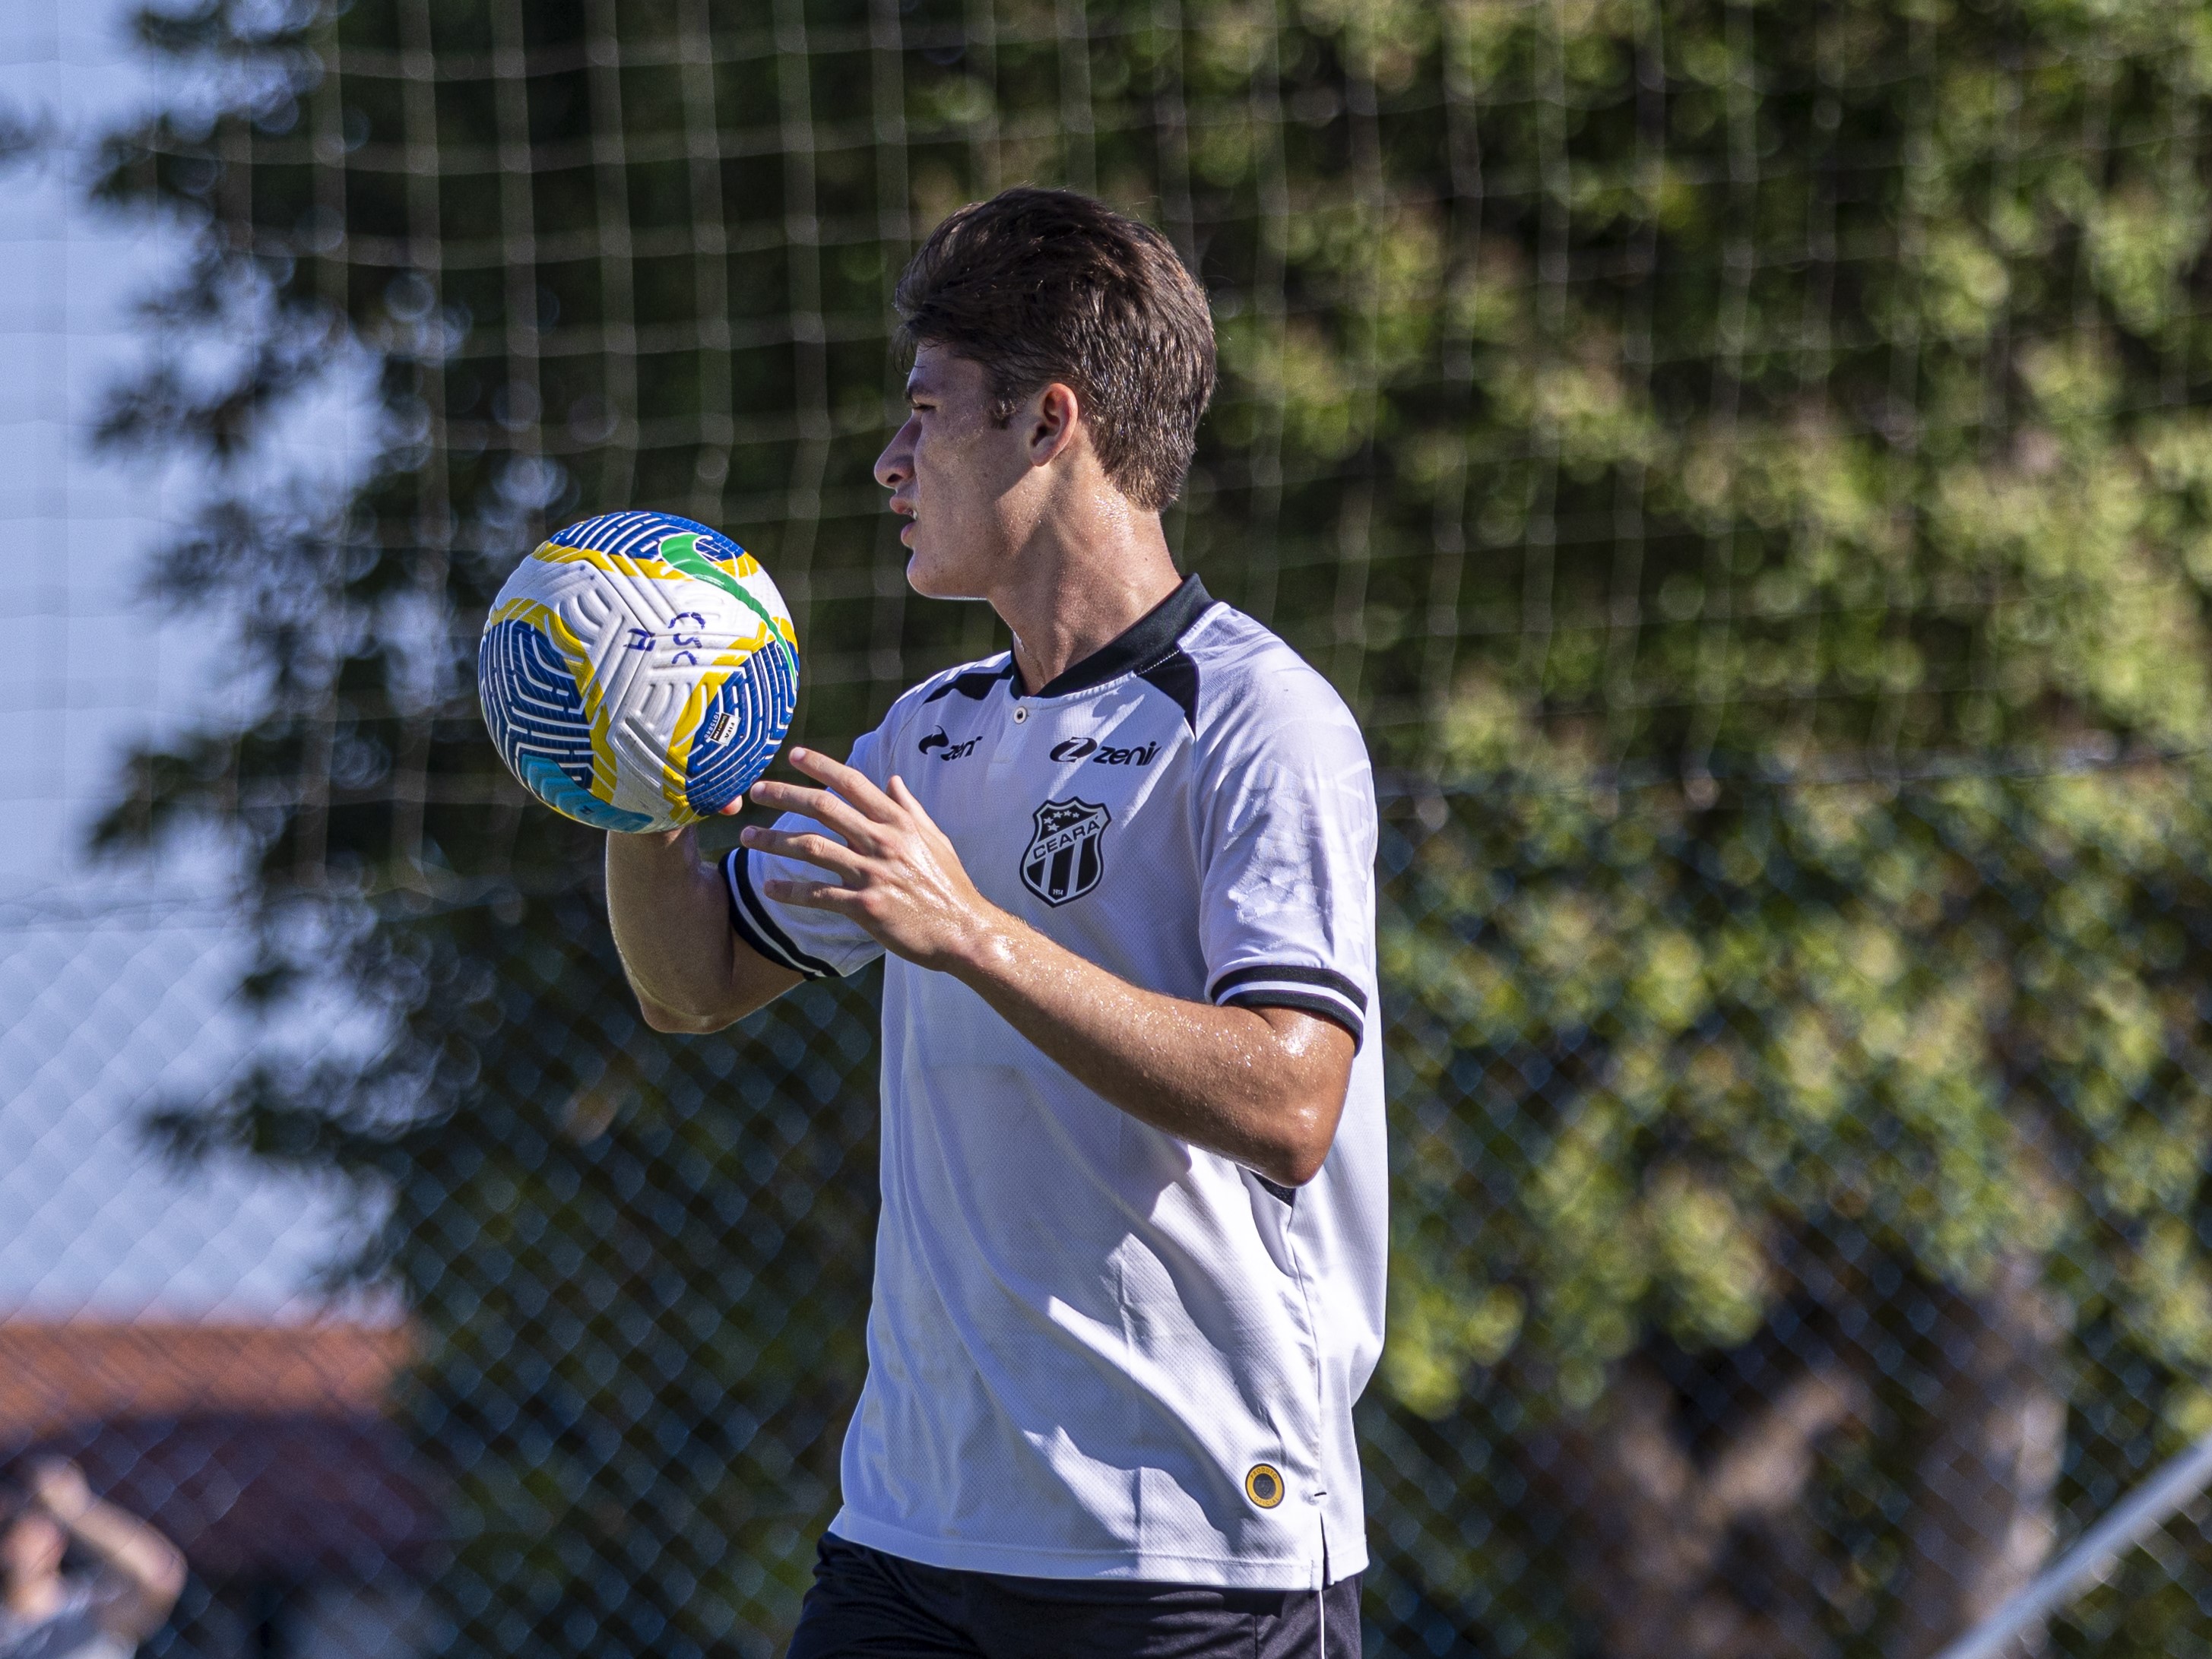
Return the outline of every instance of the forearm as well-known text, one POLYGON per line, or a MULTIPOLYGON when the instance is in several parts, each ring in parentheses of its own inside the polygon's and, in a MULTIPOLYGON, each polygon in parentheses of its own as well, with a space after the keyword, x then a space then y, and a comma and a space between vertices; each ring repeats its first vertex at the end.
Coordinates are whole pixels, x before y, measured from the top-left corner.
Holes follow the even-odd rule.
POLYGON ((1294 1187, 1313 1177, 1326 1157, 1341 1113, 1356 1044, 1349 1032, 1318 1017, 1287 1008, 1222 1008, 1138 988, 1060 945, 982 898, 961 866, 957 852, 896 775, 883 788, 854 769, 796 748, 790 757, 798 769, 844 794, 773 783, 759 786, 755 799, 814 819, 836 835, 746 829, 745 846, 820 868, 824 878, 771 878, 762 888, 766 898, 846 915, 906 960, 957 976, 1038 1048, 1111 1104, 1157 1128, 1229 1157, 1272 1179, 1294 1187))
POLYGON ((70 1534, 130 1582, 143 1602, 151 1625, 158 1625, 183 1589, 187 1567, 181 1552, 159 1531, 112 1504, 93 1498, 77 1514, 64 1518, 70 1534))
POLYGON ((786 990, 797 978, 744 949, 729 925, 720 874, 701 860, 691 829, 666 835, 609 834, 606 870, 610 922, 618 952, 648 1022, 659 1029, 697 1032, 717 1030, 786 990))
POLYGON ((1012 917, 997 912, 946 969, 963 981, 1028 1040, 1103 1099, 1147 1124, 1221 1154, 1285 1185, 1301 1185, 1316 1173, 1331 1143, 1342 1108, 1351 1049, 1349 1035, 1322 1021, 1287 1011, 1218 1007, 1139 988, 1062 947, 1012 917))

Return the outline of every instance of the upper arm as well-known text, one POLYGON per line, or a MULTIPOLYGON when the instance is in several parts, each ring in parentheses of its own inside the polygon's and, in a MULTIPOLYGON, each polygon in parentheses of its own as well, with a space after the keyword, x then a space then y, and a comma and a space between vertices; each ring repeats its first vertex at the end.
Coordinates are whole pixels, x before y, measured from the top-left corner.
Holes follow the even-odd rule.
POLYGON ((1337 1026, 1354 1054, 1364 1040, 1375 984, 1375 812, 1371 772, 1356 725, 1325 684, 1302 668, 1262 696, 1240 696, 1218 724, 1211 721, 1195 758, 1201 769, 1198 832, 1201 864, 1200 929, 1208 1000, 1219 1006, 1294 1011, 1337 1026))

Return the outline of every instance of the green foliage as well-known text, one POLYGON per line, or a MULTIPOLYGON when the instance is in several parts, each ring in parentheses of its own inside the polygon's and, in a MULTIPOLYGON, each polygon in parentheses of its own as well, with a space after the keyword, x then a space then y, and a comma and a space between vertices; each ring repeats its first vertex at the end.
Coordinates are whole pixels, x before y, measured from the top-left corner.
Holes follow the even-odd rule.
MULTIPOLYGON (((2202 392, 2205 15, 2194 7, 2093 15, 2056 9, 1829 6, 1790 21, 1769 7, 1447 8, 1436 48, 1465 74, 1482 188, 1478 225, 1463 185, 1440 210, 1345 240, 1377 272, 1433 257, 1436 334, 1407 362, 1449 360, 1455 323, 1473 387, 1456 420, 1396 427, 1408 398, 1373 404, 1399 465, 1396 507, 1474 500, 1448 649, 1425 652, 1437 715, 1417 763, 1466 786, 1408 854, 1384 948, 1399 999, 1401 1235, 1385 1385, 1407 1410, 1452 1421, 1508 1459, 1533 1420, 1601 1413, 1619 1364, 1639 1352, 1751 1352, 1808 1321, 1880 1320, 1896 1275, 1975 1296, 2008 1256, 2038 1261, 2074 1337, 2075 1493, 2097 1491, 2146 1451, 2142 1416, 2113 1431, 2109 1388, 2164 1414, 2160 1443, 2212 1425, 2202 1379, 2212 1276, 2202 1237, 2207 799, 2200 765, 2098 767, 2119 757, 2202 751, 2208 736, 2202 392)), ((1899 1589, 1864 1568, 1834 1610, 1899 1589)), ((2130 1633, 2149 1652, 2169 1638, 2168 1611, 2130 1633)), ((1886 1437, 1919 1434, 1900 1396, 1886 1437)), ((1407 539, 1460 514, 1401 520, 1407 539)))
MULTIPOLYGON (((1437 1422, 1473 1471, 1461 1502, 1531 1548, 1528 1491, 1496 1474, 1560 1425, 1599 1413, 1622 1361, 1662 1351, 1692 1397, 1744 1368, 1808 1365, 1839 1353, 1881 1391, 1876 1442, 1839 1446, 1799 1504, 1826 1506, 1825 1545, 1839 1562, 1828 1612, 1863 1635, 1893 1614, 1909 1561, 1866 1557, 1916 1498, 1933 1368, 1914 1284, 1976 1297, 2024 1258, 2051 1291, 2073 1400, 2067 1499, 2101 1510, 2150 1456, 2212 1430, 2212 1267, 2204 1172, 2212 1160, 2212 777, 2201 760, 2034 773, 1726 784, 1693 805, 1679 786, 1630 783, 1543 739, 1507 698, 1469 694, 1443 727, 1443 758, 1473 783, 1401 823, 1382 941, 1391 1016, 1398 1215, 1383 1389, 1401 1409, 1437 1422)), ((2143 1601, 2124 1640, 2102 1616, 2081 1652, 2166 1651, 2195 1617, 2163 1564, 2118 1595, 2143 1601)), ((1532 1611, 1517 1559, 1479 1554, 1417 1575, 1460 1605, 1532 1611)))
MULTIPOLYGON (((271 1076, 171 1122, 179 1139, 373 1174, 397 1199, 379 1247, 427 1334, 421 1437, 459 1480, 465 1521, 442 1589, 455 1652, 753 1652, 788 1619, 855 1368, 867 1101, 864 1005, 817 999, 721 1040, 665 1040, 636 1028, 595 914, 595 838, 526 803, 483 739, 469 675, 484 603, 547 526, 612 507, 657 506, 726 526, 766 560, 799 615, 806 741, 837 744, 921 672, 995 642, 982 611, 910 603, 868 468, 890 416, 888 288, 915 234, 949 206, 1019 179, 1091 187, 1167 228, 1214 295, 1225 375, 1172 537, 1213 589, 1281 629, 1363 709, 1379 757, 1466 786, 1388 866, 1401 1230, 1394 1333, 1377 1408, 1379 1605, 1392 1640, 1565 1650, 1578 1638, 1546 1589, 1559 1522, 1518 1469, 1638 1352, 1744 1354, 1796 1319, 1896 1307, 1897 1278, 1971 1294, 2002 1255, 2038 1252, 2072 1322, 2078 1496, 2209 1408, 2181 1379, 2212 1359, 2212 1295, 2196 1223, 2205 1140, 2204 782, 2196 765, 2085 766, 2203 748, 2211 716, 2212 424, 2202 415, 2212 7, 1972 0, 963 0, 711 8, 701 0, 362 0, 325 9, 206 3, 147 20, 147 49, 220 77, 222 112, 165 109, 108 144, 103 198, 200 225, 204 254, 155 311, 180 349, 118 397, 108 439, 225 461, 249 447, 347 339, 375 353, 385 448, 347 502, 233 489, 165 561, 162 594, 235 624, 247 704, 137 760, 103 836, 127 848, 194 818, 239 835, 264 927, 257 994, 331 975, 391 1017, 394 1048, 372 1069, 271 1076), (1808 789, 1744 786, 1779 769, 1840 780, 1808 789)), ((1896 1563, 1872 1474, 1832 1510, 1863 1593, 1896 1563)), ((2186 1607, 2130 1623, 2126 1640, 2158 1650, 2186 1607)))
POLYGON ((587 897, 386 915, 339 947, 349 974, 398 1025, 400 1038, 373 1067, 265 1068, 233 1098, 171 1112, 157 1124, 183 1152, 231 1146, 285 1168, 346 1174, 390 1205, 353 1274, 398 1291, 423 1348, 404 1412, 447 1497, 450 1549, 436 1584, 446 1653, 767 1654, 788 1626, 836 1496, 836 1453, 864 1366, 863 1331, 874 1188, 873 995, 860 987, 804 987, 724 1042, 671 1043, 643 1028, 621 986, 601 905, 587 897))
POLYGON ((816 1537, 835 1503, 836 1448, 861 1370, 867 1258, 851 1246, 869 1230, 874 1177, 872 1091, 866 1085, 872 1000, 850 991, 810 990, 754 1024, 745 1042, 679 1047, 653 1040, 618 1001, 571 1000, 613 977, 599 906, 564 906, 565 934, 474 942, 473 963, 439 939, 423 965, 434 974, 497 963, 500 983, 483 994, 446 1035, 441 1064, 481 1072, 458 1114, 371 1139, 396 1195, 386 1265, 428 1339, 411 1425, 451 1477, 455 1553, 441 1583, 452 1653, 766 1653, 809 1580, 816 1537))
POLYGON ((2205 500, 2187 475, 2204 428, 2186 404, 2202 346, 2191 298, 2203 244, 2194 9, 2143 9, 2118 32, 2100 17, 1966 8, 1825 7, 1796 25, 1771 9, 1620 5, 1552 13, 1508 6, 1454 9, 1481 143, 1484 213, 1445 276, 1475 388, 1465 423, 1433 447, 1438 485, 1477 478, 1498 556, 1468 577, 1501 623, 1519 613, 1522 653, 1503 668, 1558 708, 1601 715, 1614 753, 1782 755, 1820 750, 2033 744, 2067 715, 2157 742, 2194 742, 2206 720, 2201 592, 2185 550, 2203 533, 2205 500))
MULTIPOLYGON (((2196 766, 1924 781, 1732 787, 1703 811, 1671 788, 1613 789, 1466 710, 1450 736, 1492 763, 1437 832, 1422 836, 1395 890, 1384 958, 1404 1000, 1395 1030, 1410 1131, 1400 1150, 1406 1212, 1389 1379, 1416 1410, 1449 1408, 1470 1367, 1510 1364, 1528 1373, 1531 1400, 1573 1409, 1595 1401, 1612 1365, 1655 1329, 1693 1349, 1741 1346, 1789 1298, 1863 1298, 1866 1263, 1901 1261, 1928 1279, 1975 1288, 2011 1253, 2048 1256, 2078 1318, 2109 1322, 2182 1380, 2212 1363, 2212 1267, 2190 1229, 2212 1141, 2204 1013, 2212 981, 2212 885, 2199 850, 2212 830, 2212 784, 2196 766)), ((2212 1428, 2212 1399, 2192 1382, 2174 1402, 2181 1427, 2212 1428)))

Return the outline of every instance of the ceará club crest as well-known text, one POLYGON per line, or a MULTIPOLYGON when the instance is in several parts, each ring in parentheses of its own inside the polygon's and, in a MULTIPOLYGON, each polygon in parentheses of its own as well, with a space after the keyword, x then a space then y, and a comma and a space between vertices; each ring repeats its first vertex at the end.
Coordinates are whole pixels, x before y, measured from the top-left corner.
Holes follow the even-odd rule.
POLYGON ((1105 806, 1075 799, 1047 801, 1034 811, 1035 830, 1020 863, 1024 885, 1048 905, 1058 907, 1096 888, 1103 873, 1103 836, 1112 818, 1105 806))

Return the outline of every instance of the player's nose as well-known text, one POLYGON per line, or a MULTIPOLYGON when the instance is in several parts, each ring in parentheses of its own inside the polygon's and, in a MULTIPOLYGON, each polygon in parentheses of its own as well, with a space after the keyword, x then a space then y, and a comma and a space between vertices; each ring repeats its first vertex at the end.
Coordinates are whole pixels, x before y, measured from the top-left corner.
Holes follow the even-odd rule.
POLYGON ((908 421, 898 430, 877 459, 873 471, 875 480, 884 489, 895 490, 914 477, 913 459, 912 422, 908 421))

